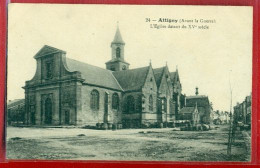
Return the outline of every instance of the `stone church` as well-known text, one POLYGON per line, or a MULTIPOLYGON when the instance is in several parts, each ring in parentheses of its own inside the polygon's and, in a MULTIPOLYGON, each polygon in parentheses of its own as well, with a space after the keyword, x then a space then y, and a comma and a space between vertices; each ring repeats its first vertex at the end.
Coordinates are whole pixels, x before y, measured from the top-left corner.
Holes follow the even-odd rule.
POLYGON ((153 68, 151 63, 147 66, 134 69, 129 68, 130 64, 125 60, 124 49, 125 43, 121 36, 119 28, 117 28, 114 39, 111 44, 112 55, 110 60, 106 63, 106 69, 98 67, 72 59, 66 58, 66 52, 62 50, 49 46, 45 45, 34 57, 37 63, 37 68, 34 77, 30 80, 25 82, 24 91, 25 89, 25 123, 29 125, 68 125, 93 126, 99 123, 121 124, 126 128, 144 127, 151 124, 172 123, 174 122, 179 111, 182 106, 181 93, 182 89, 178 72, 169 72, 167 65, 160 68, 153 68))

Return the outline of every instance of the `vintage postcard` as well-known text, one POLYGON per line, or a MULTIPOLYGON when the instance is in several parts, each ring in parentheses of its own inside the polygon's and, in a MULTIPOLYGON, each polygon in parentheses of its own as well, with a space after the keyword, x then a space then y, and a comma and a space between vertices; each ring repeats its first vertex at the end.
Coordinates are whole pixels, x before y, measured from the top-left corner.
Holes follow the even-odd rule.
POLYGON ((9 4, 8 8, 7 105, 6 113, 7 119, 6 152, 7 159, 76 160, 148 161, 238 161, 247 162, 251 161, 251 113, 252 77, 252 22, 253 8, 244 6, 188 6, 148 5, 92 5, 38 4, 9 4))

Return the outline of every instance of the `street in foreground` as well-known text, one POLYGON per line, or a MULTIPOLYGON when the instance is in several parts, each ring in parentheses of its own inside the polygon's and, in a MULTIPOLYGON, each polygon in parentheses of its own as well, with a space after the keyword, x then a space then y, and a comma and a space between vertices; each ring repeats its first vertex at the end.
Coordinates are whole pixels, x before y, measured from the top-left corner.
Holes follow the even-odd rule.
POLYGON ((108 130, 95 130, 75 128, 27 128, 7 127, 7 159, 28 159, 81 160, 134 160, 167 161, 250 161, 250 156, 248 146, 250 146, 250 141, 246 141, 243 133, 238 132, 234 143, 232 146, 232 157, 227 157, 228 126, 220 126, 219 128, 208 131, 175 131, 171 128, 163 129, 126 129, 114 131, 108 130))

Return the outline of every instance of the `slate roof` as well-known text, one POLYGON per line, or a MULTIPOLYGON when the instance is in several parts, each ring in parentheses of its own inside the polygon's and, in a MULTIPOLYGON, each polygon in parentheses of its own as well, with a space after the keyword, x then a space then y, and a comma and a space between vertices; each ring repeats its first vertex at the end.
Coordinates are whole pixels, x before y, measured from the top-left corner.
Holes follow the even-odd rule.
MULTIPOLYGON (((130 91, 137 90, 141 89, 145 82, 146 78, 149 68, 149 67, 150 66, 133 69, 121 71, 112 71, 98 67, 85 63, 68 58, 66 58, 67 65, 70 71, 78 71, 82 73, 82 77, 86 80, 83 82, 90 84, 106 87, 123 91, 130 91)), ((153 69, 157 86, 159 86, 162 78, 163 72, 165 67, 163 67, 159 68, 153 69)))
POLYGON ((206 98, 207 100, 208 97, 204 95, 198 95, 194 96, 187 96, 186 99, 202 99, 206 98))
POLYGON ((207 96, 201 95, 197 95, 199 96, 187 96, 186 99, 186 106, 194 106, 197 102, 198 108, 199 106, 202 107, 209 108, 210 106, 209 100, 207 96))
POLYGON ((7 108, 9 109, 14 107, 18 105, 22 105, 26 102, 25 101, 24 99, 16 99, 14 100, 13 100, 7 103, 7 108))
POLYGON ((117 43, 125 44, 125 43, 122 38, 119 28, 118 26, 116 32, 116 33, 114 37, 114 41, 113 39, 112 44, 114 43, 119 44, 117 43))
POLYGON ((84 83, 101 86, 118 90, 122 90, 122 89, 115 78, 112 73, 112 71, 95 66, 85 63, 68 58, 66 58, 67 65, 70 71, 77 71, 81 72, 83 80, 84 79, 85 79, 84 83))
POLYGON ((163 74, 163 72, 165 67, 160 67, 162 68, 157 68, 153 69, 155 80, 158 88, 160 85, 163 74))
POLYGON ((179 113, 193 113, 195 111, 195 107, 183 107, 180 111, 179 113))
POLYGON ((117 71, 113 72, 113 74, 124 91, 128 91, 141 89, 145 82, 146 78, 149 68, 149 66, 145 67, 139 68, 134 69, 121 71, 117 71))
POLYGON ((211 108, 210 106, 208 97, 204 95, 199 95, 195 96, 187 96, 186 99, 186 106, 189 107, 194 107, 195 104, 197 104, 197 107, 200 115, 202 115, 209 114, 210 112, 210 108, 211 108))
MULTIPOLYGON (((129 70, 119 71, 114 72, 112 71, 95 66, 75 60, 74 59, 66 58, 66 65, 69 71, 74 72, 72 71, 77 71, 81 73, 83 80, 84 78, 84 83, 113 89, 124 91, 128 91, 137 90, 141 89, 145 82, 146 78, 149 68, 149 66, 129 70)), ((41 48, 41 49, 33 58, 38 58, 47 55, 57 53, 66 53, 65 51, 46 45, 41 48)), ((154 73, 157 86, 160 85, 164 70, 164 67, 154 69, 154 73)), ((124 44, 119 28, 118 27, 116 33, 112 43, 120 43, 124 44)), ((120 60, 111 60, 106 63, 117 61, 123 62, 128 64, 127 62, 120 60)), ((175 73, 174 71, 171 75, 175 73)))
POLYGON ((68 58, 66 58, 67 65, 70 71, 77 71, 81 72, 83 80, 84 79, 85 79, 85 83, 96 85, 123 91, 128 91, 141 89, 145 82, 147 73, 148 73, 149 67, 149 66, 145 67, 128 70, 120 71, 115 71, 115 72, 105 69, 98 67, 85 63, 68 58))
POLYGON ((173 82, 175 81, 176 76, 176 72, 170 72, 170 77, 173 82))
POLYGON ((121 62, 125 63, 129 65, 130 64, 126 62, 120 58, 115 58, 113 59, 109 60, 111 61, 106 62, 107 65, 107 63, 116 62, 121 62))
MULTIPOLYGON (((161 68, 157 68, 153 69, 156 82, 157 86, 159 87, 161 82, 164 70, 166 67, 159 67, 161 68)), ((170 72, 170 78, 172 82, 174 82, 176 77, 177 72, 170 72)))

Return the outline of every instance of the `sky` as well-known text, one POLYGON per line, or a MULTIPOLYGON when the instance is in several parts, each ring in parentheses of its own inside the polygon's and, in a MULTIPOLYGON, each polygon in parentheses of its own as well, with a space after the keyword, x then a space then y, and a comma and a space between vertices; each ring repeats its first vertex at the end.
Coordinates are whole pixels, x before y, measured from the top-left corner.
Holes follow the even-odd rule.
POLYGON ((208 6, 159 6, 155 5, 151 6, 121 5, 75 5, 31 4, 13 4, 9 5, 8 26, 8 60, 7 100, 24 98, 24 82, 33 78, 36 68, 36 61, 33 57, 44 45, 48 45, 66 51, 67 57, 105 68, 105 62, 111 59, 111 50, 110 45, 114 37, 118 21, 122 37, 125 42, 125 59, 130 65, 130 69, 149 65, 150 59, 154 68, 165 66, 167 61, 170 72, 178 70, 182 87, 182 93, 188 96, 195 94, 195 87, 199 87, 199 94, 208 96, 213 105, 214 110, 229 110, 231 97, 230 92, 230 85, 232 89, 232 99, 233 105, 244 100, 245 96, 250 95, 252 88, 252 7, 208 6), (146 22, 147 17, 154 23, 168 26, 168 23, 156 22, 161 18, 166 18, 178 20, 175 25, 197 25, 195 29, 151 28, 151 22, 146 22), (195 23, 194 19, 213 20, 214 23, 195 23), (209 29, 197 29, 200 25, 209 26, 209 29), (183 20, 193 20, 193 23, 179 23, 183 20))

